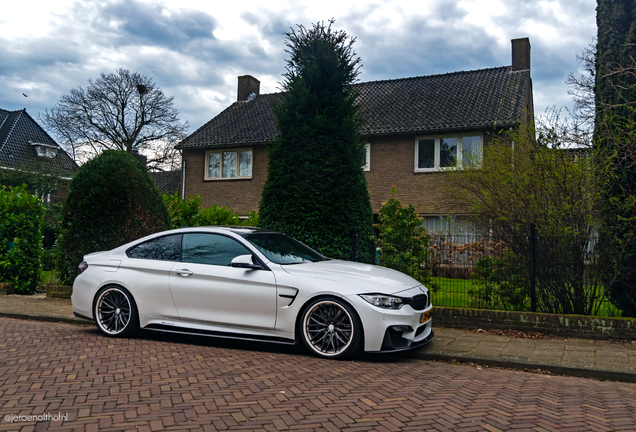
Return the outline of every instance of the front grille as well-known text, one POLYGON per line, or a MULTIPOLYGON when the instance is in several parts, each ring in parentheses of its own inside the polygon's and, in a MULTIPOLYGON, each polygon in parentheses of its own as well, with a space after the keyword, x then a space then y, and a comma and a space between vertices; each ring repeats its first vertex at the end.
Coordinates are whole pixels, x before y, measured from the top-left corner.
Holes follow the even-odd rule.
POLYGON ((420 294, 408 299, 405 299, 405 303, 409 304, 413 309, 419 311, 419 310, 423 310, 427 308, 429 304, 429 298, 427 294, 420 294))

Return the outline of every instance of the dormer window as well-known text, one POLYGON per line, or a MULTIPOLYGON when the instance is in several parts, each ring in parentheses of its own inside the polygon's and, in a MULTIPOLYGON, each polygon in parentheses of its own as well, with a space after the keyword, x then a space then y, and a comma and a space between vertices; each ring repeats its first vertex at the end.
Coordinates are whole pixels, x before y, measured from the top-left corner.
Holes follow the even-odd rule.
POLYGON ((50 144, 39 143, 29 142, 35 149, 36 153, 38 157, 47 158, 53 158, 57 155, 58 147, 50 144))

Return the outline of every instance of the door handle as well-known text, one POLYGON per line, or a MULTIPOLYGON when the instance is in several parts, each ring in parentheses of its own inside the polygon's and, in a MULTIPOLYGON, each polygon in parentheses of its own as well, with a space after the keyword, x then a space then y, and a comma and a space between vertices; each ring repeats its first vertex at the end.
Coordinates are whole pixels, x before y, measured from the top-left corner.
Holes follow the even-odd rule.
POLYGON ((189 270, 185 269, 178 269, 180 270, 176 270, 176 273, 182 276, 186 277, 193 274, 193 272, 189 270))

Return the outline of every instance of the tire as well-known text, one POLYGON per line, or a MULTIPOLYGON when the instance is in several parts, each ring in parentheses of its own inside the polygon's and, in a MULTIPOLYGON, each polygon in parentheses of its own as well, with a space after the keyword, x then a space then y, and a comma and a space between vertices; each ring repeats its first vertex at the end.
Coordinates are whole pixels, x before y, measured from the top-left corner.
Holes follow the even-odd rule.
POLYGON ((94 306, 94 315, 96 323, 100 331, 105 335, 109 337, 124 337, 133 335, 138 331, 139 325, 138 314, 136 304, 131 294, 124 288, 117 286, 108 286, 103 288, 98 292, 94 306))
POLYGON ((357 354, 360 350, 363 341, 362 326, 356 313, 348 304, 335 298, 319 298, 310 303, 303 309, 300 322, 300 334, 304 344, 314 355, 324 358, 348 358, 357 354))

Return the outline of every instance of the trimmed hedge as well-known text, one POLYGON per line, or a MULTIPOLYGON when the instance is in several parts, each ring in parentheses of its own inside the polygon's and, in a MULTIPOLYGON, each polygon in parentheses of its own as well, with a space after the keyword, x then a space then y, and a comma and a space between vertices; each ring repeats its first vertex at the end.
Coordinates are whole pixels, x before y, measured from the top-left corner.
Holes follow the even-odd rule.
POLYGON ((150 234, 168 229, 170 225, 169 214, 165 203, 154 182, 144 167, 129 153, 120 151, 108 150, 80 167, 70 185, 69 192, 62 211, 62 223, 60 231, 57 266, 62 282, 71 286, 77 274, 77 269, 84 255, 94 252, 109 250, 150 234))
POLYGON ((19 294, 29 294, 35 292, 38 284, 41 267, 42 241, 42 230, 45 208, 40 199, 26 192, 26 185, 18 187, 0 188, 0 282, 11 282, 19 294))

